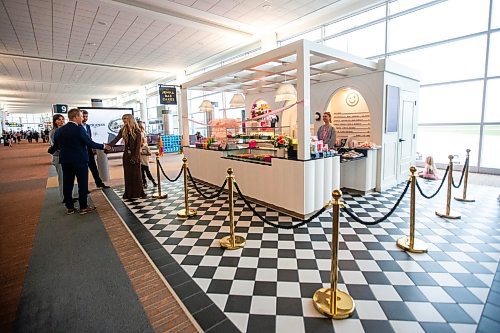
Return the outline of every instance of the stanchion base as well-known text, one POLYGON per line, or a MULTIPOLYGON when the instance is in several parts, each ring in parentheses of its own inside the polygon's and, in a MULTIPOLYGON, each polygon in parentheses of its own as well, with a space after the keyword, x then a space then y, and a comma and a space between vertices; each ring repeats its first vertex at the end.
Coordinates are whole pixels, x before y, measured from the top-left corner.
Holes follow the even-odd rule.
POLYGON ((410 238, 409 236, 406 236, 399 238, 396 243, 398 247, 406 251, 414 253, 425 253, 428 251, 428 247, 426 243, 420 240, 416 239, 414 239, 414 244, 412 249, 410 246, 410 238))
POLYGON ((166 199, 168 196, 168 194, 161 194, 161 195, 158 193, 154 193, 152 196, 153 198, 158 199, 166 199))
POLYGON ((197 214, 197 211, 193 209, 189 208, 187 212, 186 213, 186 209, 182 209, 178 211, 177 216, 181 218, 186 218, 194 216, 197 214))
POLYGON ((452 212, 449 212, 451 213, 447 215, 446 213, 440 213, 437 211, 435 211, 435 214, 440 217, 442 218, 453 219, 461 219, 461 216, 452 212))
POLYGON ((235 246, 232 246, 231 237, 232 236, 228 235, 219 240, 220 246, 224 248, 229 250, 233 250, 241 248, 243 248, 246 242, 246 240, 244 237, 235 235, 235 246))
POLYGON ((332 312, 332 308, 330 304, 332 288, 321 288, 316 291, 313 296, 313 303, 317 311, 324 315, 334 319, 344 319, 349 317, 353 314, 355 307, 354 300, 348 293, 341 290, 337 289, 336 293, 337 299, 336 306, 337 304, 337 309, 332 312))
POLYGON ((475 199, 459 198, 461 197, 454 197, 455 200, 463 202, 475 202, 475 199))

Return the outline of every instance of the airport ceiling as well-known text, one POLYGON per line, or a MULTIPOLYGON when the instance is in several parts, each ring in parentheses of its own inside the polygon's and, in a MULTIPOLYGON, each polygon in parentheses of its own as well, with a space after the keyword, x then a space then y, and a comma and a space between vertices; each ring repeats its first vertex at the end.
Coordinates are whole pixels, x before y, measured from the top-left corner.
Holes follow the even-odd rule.
POLYGON ((59 103, 82 106, 89 105, 91 98, 111 98, 128 91, 132 91, 151 82, 192 72, 217 61, 259 47, 262 40, 288 37, 381 1, 374 0, 124 0, 0 0, 0 105, 6 112, 39 113, 51 112, 51 104, 59 103))

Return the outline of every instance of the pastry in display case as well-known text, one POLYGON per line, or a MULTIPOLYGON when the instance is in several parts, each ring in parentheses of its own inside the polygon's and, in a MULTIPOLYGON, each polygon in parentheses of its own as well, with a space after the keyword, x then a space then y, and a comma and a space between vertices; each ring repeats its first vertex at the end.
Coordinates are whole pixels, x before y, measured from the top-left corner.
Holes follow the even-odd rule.
POLYGON ((272 158, 278 157, 281 151, 288 147, 291 140, 286 136, 282 134, 284 127, 240 127, 238 128, 228 128, 226 132, 228 153, 227 157, 244 160, 258 162, 266 164, 270 164, 272 158))

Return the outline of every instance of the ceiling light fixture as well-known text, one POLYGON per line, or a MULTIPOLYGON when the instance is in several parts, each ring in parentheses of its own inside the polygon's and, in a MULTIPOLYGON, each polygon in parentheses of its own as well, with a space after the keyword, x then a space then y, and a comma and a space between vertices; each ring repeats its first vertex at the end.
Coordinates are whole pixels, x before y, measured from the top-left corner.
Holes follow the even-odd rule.
POLYGON ((203 100, 200 106, 199 105, 199 110, 203 112, 212 112, 214 109, 212 102, 209 100, 203 100))
POLYGON ((94 42, 87 42, 86 44, 90 46, 95 46, 98 45, 94 42))
POLYGON ((97 23, 101 25, 105 26, 108 24, 106 22, 102 21, 98 21, 97 23))
POLYGON ((232 108, 241 107, 245 107, 245 98, 243 94, 239 93, 235 93, 231 99, 230 102, 230 107, 232 108))
POLYGON ((266 2, 265 0, 261 7, 266 10, 270 10, 272 7, 272 6, 271 2, 270 2, 266 0, 266 2))
POLYGON ((284 82, 280 84, 276 92, 275 97, 275 102, 288 101, 293 101, 295 102, 297 98, 297 92, 295 88, 292 84, 288 83, 287 84, 286 74, 284 74, 285 78, 284 82))

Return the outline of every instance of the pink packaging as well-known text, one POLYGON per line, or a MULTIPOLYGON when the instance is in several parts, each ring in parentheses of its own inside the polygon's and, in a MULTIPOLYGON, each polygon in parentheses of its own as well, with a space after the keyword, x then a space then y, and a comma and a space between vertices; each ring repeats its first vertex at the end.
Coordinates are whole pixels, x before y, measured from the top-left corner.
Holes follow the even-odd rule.
POLYGON ((257 143, 256 140, 250 140, 248 146, 248 148, 255 148, 257 147, 257 143))

